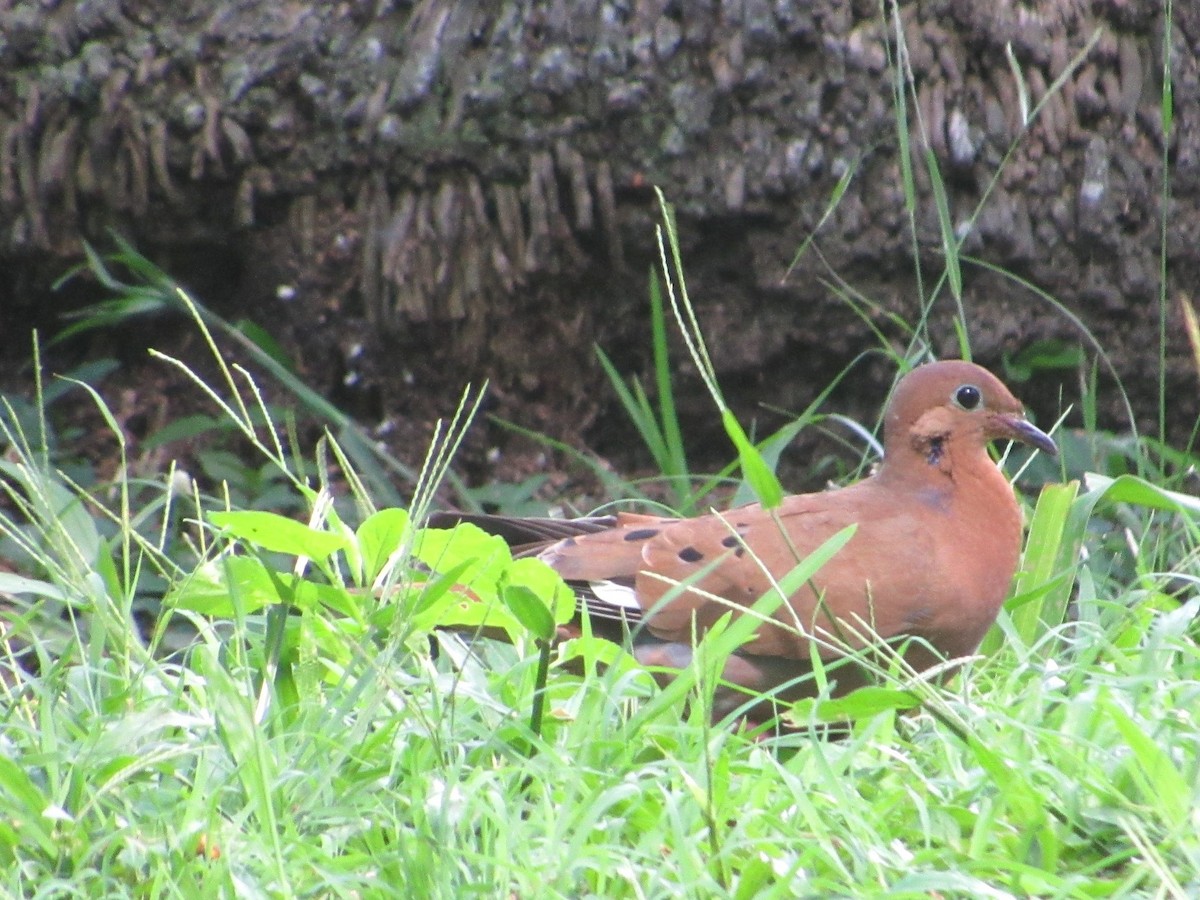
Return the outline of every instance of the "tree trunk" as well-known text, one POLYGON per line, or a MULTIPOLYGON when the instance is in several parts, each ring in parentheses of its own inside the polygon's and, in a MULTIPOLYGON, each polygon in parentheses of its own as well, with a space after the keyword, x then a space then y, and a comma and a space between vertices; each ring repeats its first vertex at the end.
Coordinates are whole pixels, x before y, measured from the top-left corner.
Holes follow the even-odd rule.
MULTIPOLYGON (((647 272, 657 259, 655 185, 675 204, 688 282, 724 385, 742 415, 764 417, 758 403, 798 410, 862 351, 924 343, 937 355, 958 355, 953 319, 960 314, 976 358, 993 366, 1040 341, 1107 354, 1126 385, 1142 428, 1157 428, 1160 271, 1166 189, 1167 393, 1172 433, 1186 438, 1198 415, 1196 383, 1176 299, 1199 275, 1200 10, 1176 3, 1169 38, 1174 104, 1170 133, 1163 130, 1164 23, 1159 3, 963 0, 892 4, 875 2, 576 0, 275 3, 0 2, 0 259, 10 276, 0 288, 10 332, 43 304, 45 284, 113 226, 226 315, 247 314, 274 331, 314 383, 369 418, 408 420, 448 412, 462 383, 491 378, 495 411, 524 425, 613 452, 627 440, 592 349, 599 342, 630 372, 647 365, 647 272), (948 282, 935 184, 944 187, 947 222, 961 240, 961 303, 948 282), (901 133, 910 145, 915 216, 906 202, 901 133), (912 87, 897 93, 897 58, 912 87)), ((878 356, 856 367, 838 407, 872 412, 895 365, 878 356)), ((1025 394, 1046 417, 1057 409, 1056 381, 1078 394, 1076 374, 1047 372, 1025 394)), ((715 425, 698 380, 681 380, 683 414, 698 429, 715 425)), ((1114 390, 1102 392, 1102 424, 1129 426, 1114 390)))

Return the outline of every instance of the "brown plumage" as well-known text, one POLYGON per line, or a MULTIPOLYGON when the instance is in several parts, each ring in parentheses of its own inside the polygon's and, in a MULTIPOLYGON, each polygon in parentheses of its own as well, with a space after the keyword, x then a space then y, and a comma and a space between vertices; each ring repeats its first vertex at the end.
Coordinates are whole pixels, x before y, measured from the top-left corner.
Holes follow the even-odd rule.
MULTIPOLYGON (((851 523, 857 532, 806 586, 792 594, 725 668, 725 679, 755 692, 777 689, 786 699, 811 693, 811 639, 823 659, 836 662, 842 651, 861 648, 868 629, 884 640, 911 638, 904 655, 913 668, 923 670, 943 658, 971 655, 994 620, 1007 595, 1020 555, 1022 521, 1012 488, 986 452, 990 440, 1017 440, 1054 455, 1054 442, 1024 418, 1022 406, 994 375, 970 362, 946 361, 919 367, 900 379, 884 416, 884 458, 873 475, 845 489, 787 497, 775 511, 754 504, 685 520, 633 514, 568 521, 490 517, 465 517, 536 554, 577 587, 593 616, 620 618, 624 614, 607 598, 631 588, 629 620, 640 620, 649 638, 633 641, 633 653, 645 664, 681 668, 690 662, 692 641, 734 606, 751 606, 821 543, 851 523), (687 590, 676 587, 707 569, 687 590)), ((832 669, 838 695, 860 685, 865 678, 858 666, 832 669)))

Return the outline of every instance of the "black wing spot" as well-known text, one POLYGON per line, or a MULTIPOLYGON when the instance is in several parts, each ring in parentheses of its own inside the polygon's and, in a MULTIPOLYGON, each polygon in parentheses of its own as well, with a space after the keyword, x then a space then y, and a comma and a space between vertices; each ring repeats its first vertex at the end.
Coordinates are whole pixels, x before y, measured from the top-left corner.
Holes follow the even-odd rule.
POLYGON ((734 552, 734 557, 741 558, 745 553, 745 546, 738 546, 734 552))
POLYGON ((689 563, 695 563, 704 559, 704 554, 694 547, 689 546, 681 549, 678 553, 678 557, 683 561, 689 563))
POLYGON ((738 547, 741 545, 741 541, 739 537, 735 535, 728 535, 721 540, 723 546, 730 548, 738 547))
POLYGON ((660 533, 660 529, 652 528, 644 528, 630 531, 625 534, 623 540, 630 542, 647 540, 656 536, 660 533))

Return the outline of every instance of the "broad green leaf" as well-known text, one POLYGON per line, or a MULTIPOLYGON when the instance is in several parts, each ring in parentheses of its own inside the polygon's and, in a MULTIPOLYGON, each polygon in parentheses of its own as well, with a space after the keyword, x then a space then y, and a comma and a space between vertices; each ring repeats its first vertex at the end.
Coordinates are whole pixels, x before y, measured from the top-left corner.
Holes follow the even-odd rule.
POLYGON ((512 560, 510 550, 502 539, 484 532, 476 526, 463 523, 450 530, 425 529, 416 537, 414 555, 434 572, 420 585, 413 623, 419 628, 451 627, 468 628, 483 627, 504 629, 513 640, 527 631, 544 640, 553 638, 557 623, 568 621, 574 610, 574 596, 559 576, 545 564, 535 559, 512 560))
POLYGON ((568 587, 560 575, 542 561, 534 558, 521 558, 513 561, 505 572, 505 582, 510 585, 520 585, 529 589, 547 605, 551 613, 555 624, 565 623, 573 617, 576 605, 574 592, 568 587))
POLYGON ((434 573, 441 573, 465 561, 469 564, 460 571, 459 580, 485 600, 497 600, 500 575, 512 564, 511 552, 502 538, 488 534, 471 523, 461 523, 452 529, 421 529, 414 541, 413 556, 425 564, 434 573))
POLYGON ((163 602, 168 607, 189 610, 208 616, 228 618, 238 613, 252 613, 281 600, 270 573, 258 558, 244 556, 226 556, 203 564, 187 577, 169 590, 163 602))
POLYGON ((433 608, 436 603, 452 588, 461 584, 460 580, 463 573, 471 567, 473 560, 468 559, 460 562, 456 565, 423 581, 419 580, 410 584, 410 589, 418 594, 417 599, 410 611, 415 615, 420 615, 433 608))
POLYGON ((606 638, 591 636, 584 636, 566 641, 563 646, 562 659, 566 661, 581 659, 590 670, 594 671, 598 668, 607 668, 617 665, 624 665, 643 671, 636 663, 633 657, 619 645, 606 638))
POLYGON ((215 512, 208 514, 208 519, 213 525, 232 536, 249 544, 271 551, 323 561, 348 545, 345 536, 317 530, 287 517, 264 511, 247 510, 243 511, 215 512))
POLYGON ((525 585, 510 584, 503 587, 502 596, 505 604, 518 621, 536 637, 543 641, 549 641, 553 639, 556 630, 554 620, 545 602, 532 590, 525 585))
POLYGON ((850 721, 869 718, 888 710, 908 710, 920 706, 920 699, 913 692, 875 686, 866 686, 858 689, 843 697, 830 699, 805 698, 793 705, 789 718, 800 724, 807 723, 813 717, 822 722, 850 721))
POLYGON ((431 630, 435 628, 451 628, 467 631, 479 628, 502 629, 514 643, 527 629, 498 596, 484 599, 457 591, 449 591, 435 604, 414 618, 418 630, 431 630))
POLYGON ((387 508, 372 514, 361 524, 356 532, 359 548, 365 568, 364 584, 373 584, 393 553, 403 544, 410 529, 410 518, 407 510, 399 508, 387 508))
POLYGON ((291 601, 298 610, 306 612, 315 612, 322 609, 328 609, 340 615, 356 619, 362 619, 362 603, 344 587, 314 582, 306 579, 296 579, 289 573, 286 577, 292 587, 291 601))

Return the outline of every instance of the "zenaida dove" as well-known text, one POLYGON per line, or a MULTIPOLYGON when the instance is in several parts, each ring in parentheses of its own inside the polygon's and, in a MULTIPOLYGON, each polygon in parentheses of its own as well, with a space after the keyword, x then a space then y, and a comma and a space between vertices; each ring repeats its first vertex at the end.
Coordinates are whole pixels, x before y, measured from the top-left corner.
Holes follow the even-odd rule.
MULTIPOLYGON (((986 451, 990 440, 1016 440, 1053 455, 1058 452, 1052 439, 1025 419, 1022 405, 992 373, 967 361, 942 361, 918 367, 899 380, 884 416, 884 458, 872 475, 853 485, 825 492, 788 496, 775 511, 753 504, 693 518, 670 518, 632 513, 568 520, 439 514, 432 524, 472 521, 549 564, 576 589, 597 633, 604 633, 603 621, 616 619, 633 631, 633 653, 642 664, 679 670, 690 664, 693 640, 733 607, 751 605, 825 540, 852 523, 858 527, 850 541, 775 613, 732 658, 722 677, 754 693, 774 691, 784 700, 814 694, 809 635, 815 636, 838 696, 863 684, 867 678, 859 666, 835 665, 842 649, 860 649, 867 630, 895 645, 908 637, 904 658, 916 670, 974 653, 1007 596, 1021 550, 1022 518, 1012 487, 986 451)), ((746 698, 727 693, 713 711, 721 715, 746 698)))

